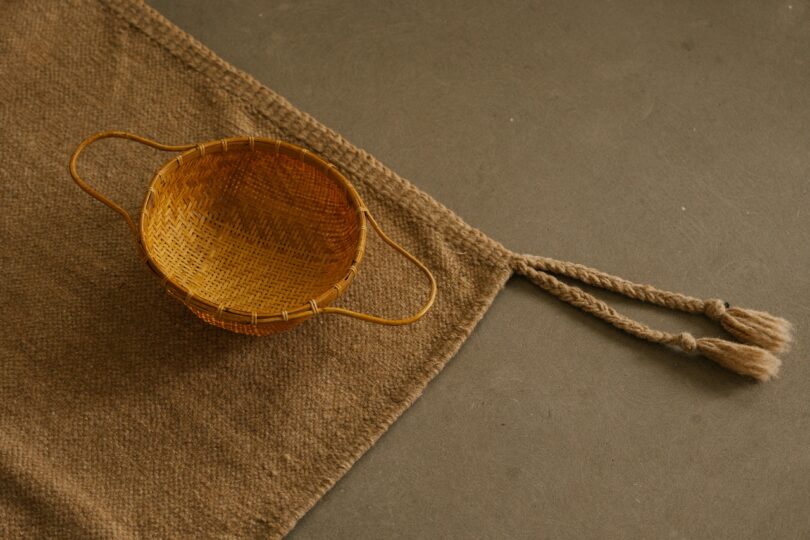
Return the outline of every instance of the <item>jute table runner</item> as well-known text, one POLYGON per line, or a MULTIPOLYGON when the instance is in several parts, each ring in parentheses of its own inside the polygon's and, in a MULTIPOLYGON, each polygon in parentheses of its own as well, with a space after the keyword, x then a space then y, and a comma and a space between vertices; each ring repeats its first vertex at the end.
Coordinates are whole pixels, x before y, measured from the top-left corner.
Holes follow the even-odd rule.
MULTIPOLYGON (((0 201, 0 307, 2 366, 0 373, 0 537, 281 537, 403 412, 464 341, 512 272, 519 272, 550 293, 638 337, 707 356, 741 373, 765 380, 775 372, 788 337, 786 322, 768 315, 638 285, 577 265, 515 254, 468 225, 440 204, 249 76, 234 69, 145 5, 119 0, 100 2, 4 2, 0 7, 0 153, 2 157, 0 201), (350 179, 387 232, 425 261, 437 278, 440 293, 430 315, 413 326, 389 328, 336 317, 318 317, 287 333, 268 338, 242 337, 205 325, 167 297, 139 261, 121 220, 76 189, 65 170, 71 151, 87 134, 104 129, 125 129, 169 143, 186 143, 245 134, 278 138, 307 147, 335 164, 350 179), (714 319, 738 341, 659 332, 627 319, 571 282, 575 281, 714 319)), ((418 307, 424 285, 418 272, 371 237, 360 275, 341 303, 394 317, 418 307)), ((106 194, 136 211, 149 176, 166 156, 113 140, 89 151, 81 167, 106 194)))

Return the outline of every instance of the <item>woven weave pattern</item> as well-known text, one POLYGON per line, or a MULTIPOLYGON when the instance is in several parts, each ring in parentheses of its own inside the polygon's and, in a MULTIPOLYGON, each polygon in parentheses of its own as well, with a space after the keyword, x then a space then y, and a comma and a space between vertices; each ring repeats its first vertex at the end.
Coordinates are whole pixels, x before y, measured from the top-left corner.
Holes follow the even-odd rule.
MULTIPOLYGON (((211 143, 200 156, 199 149, 170 162, 158 175, 142 212, 142 233, 144 248, 162 274, 183 290, 220 309, 270 315, 301 306, 325 293, 344 280, 357 260, 362 220, 358 200, 345 183, 328 168, 289 154, 295 150, 269 142, 257 141, 254 148, 244 145, 211 143)), ((237 331, 264 334, 281 328, 268 322, 258 329, 238 325, 225 327, 237 331)), ((228 323, 197 310, 207 321, 220 326, 228 323)))

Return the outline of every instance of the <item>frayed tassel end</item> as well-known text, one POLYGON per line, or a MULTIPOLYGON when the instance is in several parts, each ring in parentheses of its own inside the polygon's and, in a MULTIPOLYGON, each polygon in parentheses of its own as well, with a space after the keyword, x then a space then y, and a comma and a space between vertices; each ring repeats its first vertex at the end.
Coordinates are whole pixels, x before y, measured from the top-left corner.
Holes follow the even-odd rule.
POLYGON ((721 300, 714 299, 705 301, 704 313, 710 318, 719 322, 725 330, 743 343, 754 345, 775 353, 786 352, 792 340, 792 326, 788 321, 765 312, 729 306, 721 300))
POLYGON ((752 377, 760 381, 766 381, 776 376, 781 365, 781 360, 766 350, 756 346, 742 344, 715 338, 701 338, 696 340, 696 348, 699 353, 726 368, 739 374, 752 377))
POLYGON ((724 329, 739 340, 762 348, 775 353, 785 352, 789 347, 792 340, 792 326, 788 321, 765 312, 734 307, 730 307, 719 317, 719 321, 724 329))

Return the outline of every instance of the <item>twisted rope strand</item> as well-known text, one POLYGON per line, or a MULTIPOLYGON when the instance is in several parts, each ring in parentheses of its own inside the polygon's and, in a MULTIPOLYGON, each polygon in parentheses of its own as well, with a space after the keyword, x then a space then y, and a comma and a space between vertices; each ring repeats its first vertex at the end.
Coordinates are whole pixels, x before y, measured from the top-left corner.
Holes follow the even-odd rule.
POLYGON ((717 299, 703 300, 638 284, 581 265, 541 257, 516 255, 512 260, 514 270, 557 298, 594 316, 631 335, 650 342, 679 347, 686 352, 697 352, 732 371, 764 381, 777 375, 781 361, 769 351, 777 350, 787 343, 789 335, 789 323, 770 314, 737 308, 729 309, 727 304, 717 299), (691 313, 701 313, 718 322, 725 328, 744 342, 739 343, 717 338, 696 338, 688 332, 675 334, 654 329, 619 313, 609 305, 578 287, 566 284, 552 274, 567 276, 584 283, 622 294, 628 297, 691 313))
POLYGON ((517 261, 515 269, 530 279, 537 285, 557 298, 595 316, 600 319, 625 332, 638 338, 648 341, 661 344, 676 345, 687 351, 695 350, 695 338, 688 334, 674 334, 654 329, 648 326, 623 315, 601 300, 577 287, 566 284, 550 274, 537 269, 532 265, 524 261, 517 261))
POLYGON ((707 301, 678 293, 663 290, 644 284, 639 284, 580 264, 557 260, 545 257, 529 255, 520 255, 520 259, 535 269, 549 273, 569 277, 586 284, 597 287, 623 295, 630 298, 689 313, 704 313, 707 306, 707 301))

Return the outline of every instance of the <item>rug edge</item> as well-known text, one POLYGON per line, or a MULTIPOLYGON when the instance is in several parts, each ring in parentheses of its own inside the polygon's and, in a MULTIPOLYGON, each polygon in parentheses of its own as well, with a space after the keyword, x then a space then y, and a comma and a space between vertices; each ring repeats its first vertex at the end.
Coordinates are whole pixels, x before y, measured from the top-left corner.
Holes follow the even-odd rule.
POLYGON ((465 336, 469 336, 485 315, 497 296, 512 276, 512 269, 506 269, 503 274, 492 282, 492 287, 470 311, 473 316, 465 320, 465 324, 456 327, 455 332, 444 342, 447 346, 440 350, 437 356, 440 360, 424 371, 419 373, 414 385, 415 391, 403 400, 385 412, 383 422, 370 426, 376 429, 376 434, 369 438, 368 445, 361 445, 347 460, 340 468, 336 476, 318 486, 318 490, 296 517, 284 527, 280 529, 280 536, 284 536, 292 530, 298 523, 347 473, 388 431, 395 422, 421 397, 428 386, 456 355, 466 341, 465 336))
POLYGON ((355 176, 362 179, 372 176, 384 177, 385 182, 364 182, 369 188, 397 199, 404 195, 415 204, 426 204, 431 213, 415 212, 415 216, 439 228, 461 247, 470 248, 479 259, 506 265, 511 252, 496 240, 469 224, 453 211, 382 163, 368 152, 357 146, 307 113, 294 106, 289 100, 277 93, 248 73, 237 68, 146 3, 136 0, 101 0, 117 15, 140 30, 190 67, 203 74, 219 87, 240 98, 251 111, 270 120, 267 110, 275 110, 285 123, 300 124, 305 129, 318 134, 318 138, 340 146, 340 164, 355 176))

